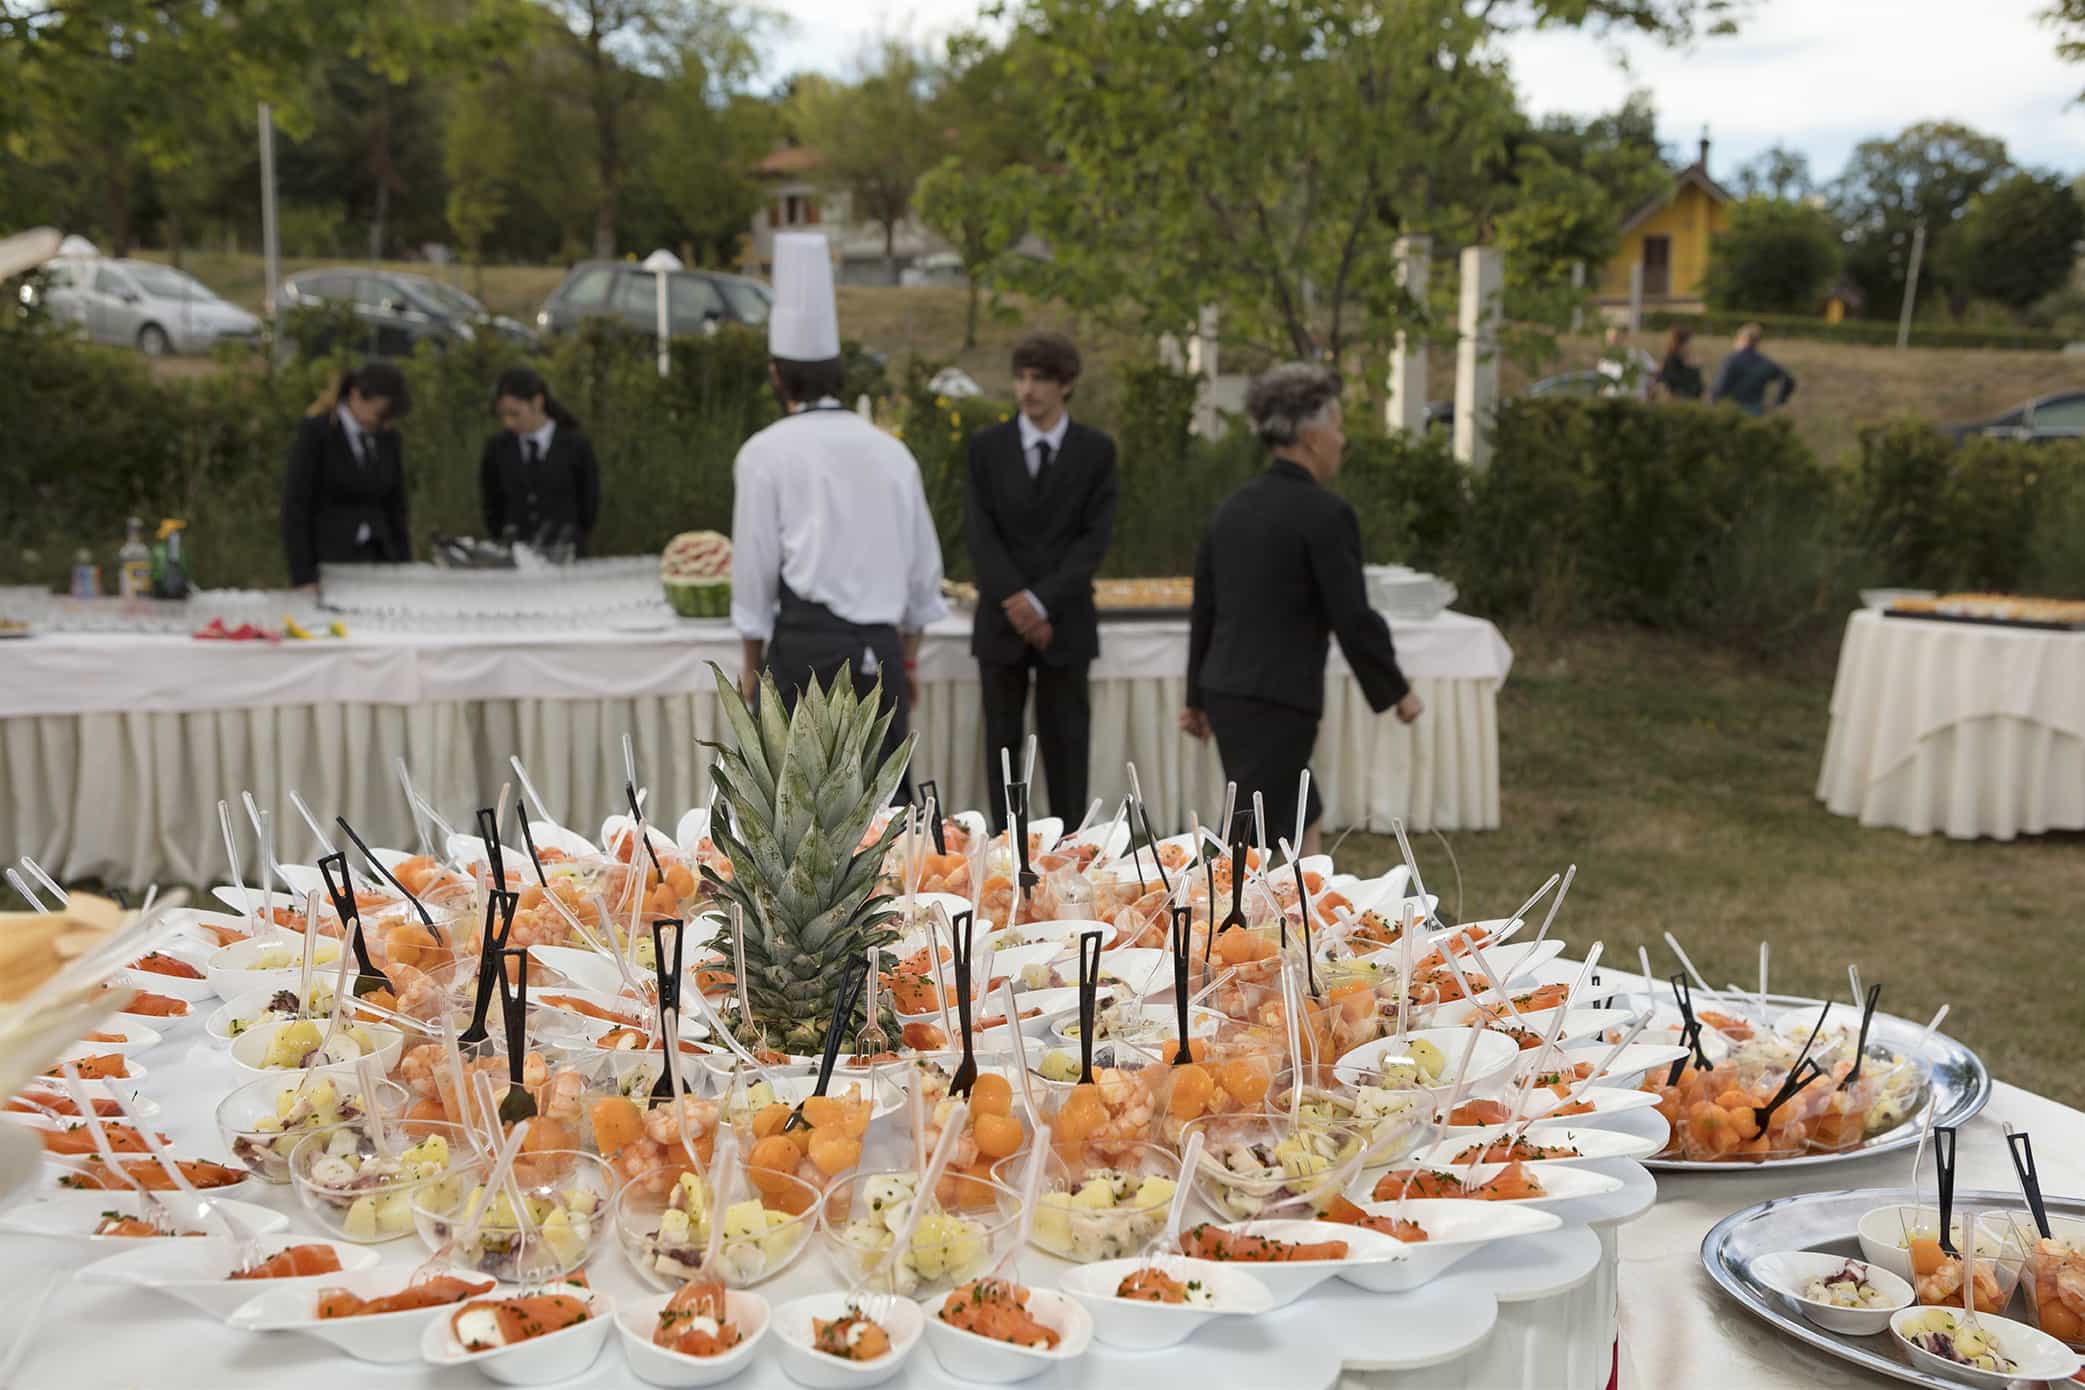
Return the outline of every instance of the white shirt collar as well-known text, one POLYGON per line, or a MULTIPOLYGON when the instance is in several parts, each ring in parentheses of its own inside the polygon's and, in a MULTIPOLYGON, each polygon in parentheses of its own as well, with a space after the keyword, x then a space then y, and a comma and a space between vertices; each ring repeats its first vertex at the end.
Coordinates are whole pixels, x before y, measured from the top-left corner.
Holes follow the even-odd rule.
POLYGON ((1023 453, 1033 449, 1037 442, 1046 442, 1050 445, 1053 456, 1060 454, 1070 420, 1068 412, 1061 412, 1056 424, 1047 432, 1038 429, 1025 414, 1016 414, 1023 453))
POLYGON ((350 445, 357 453, 361 452, 363 443, 367 435, 344 403, 336 407, 336 414, 339 421, 348 434, 350 445))
POLYGON ((556 420, 547 420, 540 428, 526 435, 520 437, 524 440, 533 440, 536 445, 536 456, 540 459, 547 458, 556 427, 556 420))

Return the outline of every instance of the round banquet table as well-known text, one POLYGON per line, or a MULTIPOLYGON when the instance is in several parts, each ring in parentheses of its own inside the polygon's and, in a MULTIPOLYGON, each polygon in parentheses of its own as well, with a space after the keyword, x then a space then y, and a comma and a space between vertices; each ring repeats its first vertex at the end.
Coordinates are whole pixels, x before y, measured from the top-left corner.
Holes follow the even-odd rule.
MULTIPOLYGON (((321 814, 343 814, 371 844, 410 844, 412 829, 392 768, 403 756, 421 793, 453 820, 492 800, 519 754, 553 814, 587 830, 622 804, 621 736, 631 733, 653 806, 673 815, 708 798, 706 741, 724 733, 709 662, 736 676, 740 645, 728 623, 672 620, 643 630, 375 632, 313 642, 205 642, 182 636, 54 631, 0 647, 0 847, 36 857, 54 876, 126 883, 224 881, 229 871, 212 807, 248 788, 273 811, 285 861, 308 857, 309 840, 286 795, 298 788, 321 814)), ((1335 645, 1316 760, 1328 827, 1387 831, 1394 816, 1416 829, 1488 829, 1499 825, 1497 697, 1513 653, 1492 623, 1450 611, 1427 621, 1392 621, 1400 661, 1428 710, 1412 727, 1372 713, 1335 645)), ((1113 801, 1127 791, 1124 763, 1133 760, 1156 810, 1220 805, 1224 781, 1215 748, 1179 733, 1188 624, 1176 621, 1107 621, 1092 676, 1091 794, 1113 801)), ((931 627, 921 647, 914 778, 935 778, 946 805, 985 806, 991 794, 982 742, 980 697, 964 614, 931 627)))
POLYGON ((1857 817, 1862 825, 1892 827, 1923 835, 1940 831, 1953 838, 1998 838, 2085 827, 2085 634, 1886 617, 1873 610, 1854 613, 1845 631, 1830 707, 1830 726, 1816 794, 1834 814, 1857 817))

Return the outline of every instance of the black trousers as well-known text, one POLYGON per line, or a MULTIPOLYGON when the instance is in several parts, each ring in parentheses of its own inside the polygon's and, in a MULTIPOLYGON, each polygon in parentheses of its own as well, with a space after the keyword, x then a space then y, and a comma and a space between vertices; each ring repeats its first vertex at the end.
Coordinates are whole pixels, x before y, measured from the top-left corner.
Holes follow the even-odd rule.
MULTIPOLYGON (((989 799, 992 829, 1003 830, 1006 812, 1002 787, 1000 749, 1009 748, 1017 777, 1026 740, 1024 719, 1032 674, 1035 693, 1038 754, 1047 788, 1047 812, 1065 818, 1067 830, 1083 817, 1087 808, 1090 735, 1088 663, 1059 666, 1043 664, 1033 650, 1018 664, 980 664, 988 785, 995 790, 989 799)), ((1038 804, 1031 793, 1031 814, 1038 804)))
MULTIPOLYGON (((774 679, 786 711, 792 712, 802 691, 813 679, 828 689, 844 668, 857 697, 866 697, 881 677, 881 710, 895 710, 878 755, 879 761, 902 743, 909 729, 909 700, 901 640, 895 627, 856 625, 838 618, 822 605, 800 599, 783 584, 781 609, 766 655, 766 669, 774 679)), ((909 766, 892 797, 900 805, 912 799, 909 766)))
MULTIPOLYGON (((1262 793, 1266 809, 1268 842, 1271 847, 1279 837, 1293 835, 1296 794, 1302 772, 1308 767, 1320 724, 1320 714, 1256 698, 1204 691, 1203 706, 1211 724, 1227 779, 1238 783, 1237 802, 1243 823, 1249 823, 1253 793, 1262 793)), ((1317 824, 1324 809, 1314 773, 1308 795, 1305 825, 1317 824)))

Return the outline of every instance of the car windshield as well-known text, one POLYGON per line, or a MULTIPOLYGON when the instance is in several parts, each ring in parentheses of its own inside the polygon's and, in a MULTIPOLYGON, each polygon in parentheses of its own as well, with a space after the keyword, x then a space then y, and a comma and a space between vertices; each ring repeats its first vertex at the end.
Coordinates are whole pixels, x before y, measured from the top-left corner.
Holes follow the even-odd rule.
POLYGON ((123 267, 136 283, 147 293, 156 298, 208 302, 218 301, 218 296, 191 276, 171 268, 147 262, 126 262, 123 267))
POLYGON ((473 319, 490 317, 490 311, 469 295, 442 282, 430 279, 416 278, 406 282, 409 288, 432 305, 449 314, 473 319))
POLYGON ((767 288, 750 281, 720 278, 717 282, 736 317, 743 323, 758 326, 766 323, 770 315, 771 299, 767 288))

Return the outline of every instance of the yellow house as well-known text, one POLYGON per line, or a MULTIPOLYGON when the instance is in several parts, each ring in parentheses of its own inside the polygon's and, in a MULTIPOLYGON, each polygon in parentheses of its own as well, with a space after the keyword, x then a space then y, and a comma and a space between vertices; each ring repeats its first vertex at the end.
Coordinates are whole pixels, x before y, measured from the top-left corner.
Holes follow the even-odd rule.
POLYGON ((1703 288, 1713 236, 1726 228, 1732 195, 1713 180, 1707 172, 1709 141, 1703 136, 1697 161, 1674 174, 1671 185, 1639 208, 1622 224, 1620 246, 1606 267, 1597 295, 1601 304, 1626 307, 1630 299, 1632 268, 1641 263, 1643 308, 1697 312, 1704 308, 1703 288))

